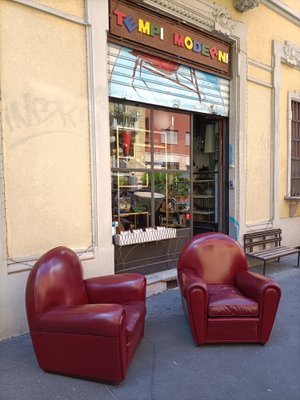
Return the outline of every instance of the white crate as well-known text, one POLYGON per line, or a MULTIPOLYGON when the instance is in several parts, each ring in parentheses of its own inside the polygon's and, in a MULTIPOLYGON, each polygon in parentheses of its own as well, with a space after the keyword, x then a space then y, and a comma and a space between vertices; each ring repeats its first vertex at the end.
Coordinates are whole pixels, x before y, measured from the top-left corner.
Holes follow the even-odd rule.
POLYGON ((161 227, 158 229, 150 228, 146 228, 146 231, 132 232, 127 231, 120 234, 114 235, 114 243, 120 246, 129 245, 139 243, 143 243, 162 240, 165 239, 176 238, 176 228, 169 228, 161 227))

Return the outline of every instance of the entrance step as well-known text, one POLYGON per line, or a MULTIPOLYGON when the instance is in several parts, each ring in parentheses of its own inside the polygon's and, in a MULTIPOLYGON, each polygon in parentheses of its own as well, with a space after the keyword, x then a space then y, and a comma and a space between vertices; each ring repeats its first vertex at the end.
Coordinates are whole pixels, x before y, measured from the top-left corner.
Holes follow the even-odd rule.
POLYGON ((149 297, 153 295, 161 293, 169 289, 170 289, 174 288, 178 286, 177 281, 177 270, 176 268, 169 270, 167 270, 163 271, 147 275, 146 274, 147 286, 146 296, 149 297))

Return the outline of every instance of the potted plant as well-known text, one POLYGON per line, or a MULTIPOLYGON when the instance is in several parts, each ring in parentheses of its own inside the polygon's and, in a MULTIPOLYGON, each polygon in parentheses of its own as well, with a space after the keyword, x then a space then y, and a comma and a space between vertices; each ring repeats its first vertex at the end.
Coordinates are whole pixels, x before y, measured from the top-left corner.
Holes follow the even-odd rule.
POLYGON ((126 106, 121 104, 115 104, 113 111, 111 111, 111 119, 116 120, 117 126, 123 127, 122 132, 122 148, 125 156, 128 156, 132 142, 133 137, 134 133, 132 129, 137 121, 139 117, 138 110, 134 109, 126 111, 126 106))

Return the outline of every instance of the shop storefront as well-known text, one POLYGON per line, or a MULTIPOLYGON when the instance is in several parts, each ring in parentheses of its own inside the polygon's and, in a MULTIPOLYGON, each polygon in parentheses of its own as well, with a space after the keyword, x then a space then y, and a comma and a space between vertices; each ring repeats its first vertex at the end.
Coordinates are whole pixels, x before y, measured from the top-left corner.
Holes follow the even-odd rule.
POLYGON ((2 219, 0 237, 0 340, 28 332, 24 303, 24 292, 29 271, 40 255, 53 247, 64 245, 76 251, 82 261, 85 278, 135 270, 147 274, 157 271, 167 271, 147 278, 149 294, 166 289, 166 279, 173 279, 179 253, 188 238, 200 232, 216 230, 226 232, 243 246, 245 233, 268 228, 282 229, 284 246, 299 246, 300 228, 299 161, 299 139, 300 67, 299 2, 288 0, 262 0, 256 8, 253 2, 221 0, 100 0, 52 1, 0 0, 1 88, 0 215, 2 219))
POLYGON ((228 190, 229 144, 228 120, 229 112, 229 84, 231 76, 230 44, 203 32, 198 31, 144 8, 113 0, 110 4, 110 29, 108 49, 108 58, 110 109, 110 145, 112 188, 112 233, 115 246, 115 272, 135 271, 147 274, 176 267, 178 256, 185 242, 193 235, 208 231, 229 232, 228 190))

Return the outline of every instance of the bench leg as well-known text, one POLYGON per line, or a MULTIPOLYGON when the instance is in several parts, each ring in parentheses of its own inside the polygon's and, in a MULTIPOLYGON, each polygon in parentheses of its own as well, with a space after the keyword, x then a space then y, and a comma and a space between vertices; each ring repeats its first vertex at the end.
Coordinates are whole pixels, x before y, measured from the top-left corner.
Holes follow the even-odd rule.
POLYGON ((299 268, 300 254, 300 252, 298 252, 298 258, 297 267, 299 268))
POLYGON ((263 275, 265 275, 266 266, 266 262, 264 259, 263 270, 263 275))

